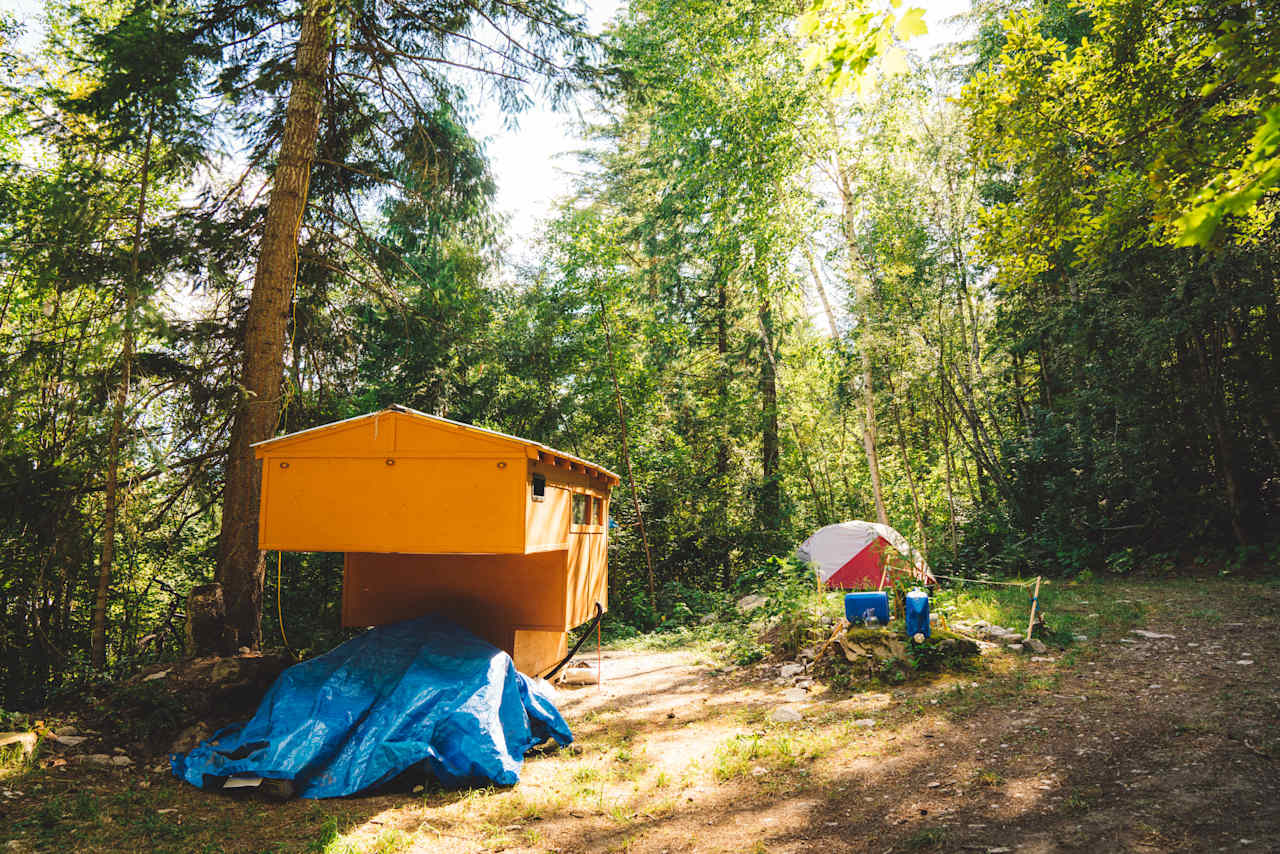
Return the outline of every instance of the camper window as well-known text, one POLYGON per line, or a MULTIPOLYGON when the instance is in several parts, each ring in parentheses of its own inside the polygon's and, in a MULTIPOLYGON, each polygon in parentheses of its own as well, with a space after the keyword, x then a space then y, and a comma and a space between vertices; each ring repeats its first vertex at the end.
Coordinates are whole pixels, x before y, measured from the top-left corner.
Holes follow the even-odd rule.
POLYGON ((541 501, 545 499, 546 485, 546 477, 537 473, 532 476, 532 501, 541 501))
POLYGON ((582 525, 587 524, 587 504, 588 496, 581 493, 573 493, 572 516, 572 521, 574 525, 582 525))
POLYGON ((593 497, 593 509, 594 507, 593 520, 594 524, 599 525, 603 525, 603 499, 599 497, 593 497))

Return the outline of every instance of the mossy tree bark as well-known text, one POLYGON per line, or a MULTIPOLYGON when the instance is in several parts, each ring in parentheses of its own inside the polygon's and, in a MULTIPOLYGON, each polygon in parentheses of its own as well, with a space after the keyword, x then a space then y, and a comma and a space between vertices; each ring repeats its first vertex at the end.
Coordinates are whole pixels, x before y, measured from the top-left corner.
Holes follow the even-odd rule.
POLYGON ((296 282, 298 235, 306 206, 333 33, 334 0, 305 0, 299 37, 295 69, 251 295, 245 322, 241 399, 233 422, 224 490, 217 573, 225 597, 227 627, 237 635, 239 644, 256 649, 259 645, 264 565, 258 546, 258 509, 262 475, 250 445, 272 436, 278 424, 289 312, 296 282))

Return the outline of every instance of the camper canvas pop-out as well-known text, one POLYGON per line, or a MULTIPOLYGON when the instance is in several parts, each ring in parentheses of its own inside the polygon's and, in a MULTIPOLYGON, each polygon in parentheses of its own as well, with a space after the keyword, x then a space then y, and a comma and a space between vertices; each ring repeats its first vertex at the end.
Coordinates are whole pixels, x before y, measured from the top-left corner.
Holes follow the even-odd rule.
POLYGON ((519 671, 537 676, 552 668, 566 652, 566 632, 607 607, 607 526, 610 492, 620 478, 604 468, 539 443, 397 407, 271 439, 253 446, 263 468, 258 544, 262 550, 344 552, 343 625, 352 626, 383 625, 433 612, 440 613, 511 654, 519 671))

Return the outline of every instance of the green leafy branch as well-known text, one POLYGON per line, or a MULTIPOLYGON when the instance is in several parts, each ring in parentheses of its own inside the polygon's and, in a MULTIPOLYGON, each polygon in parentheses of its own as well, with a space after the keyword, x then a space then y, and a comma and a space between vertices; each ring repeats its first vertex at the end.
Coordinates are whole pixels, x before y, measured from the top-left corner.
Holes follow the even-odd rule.
MULTIPOLYGON (((1243 163, 1237 168, 1218 176, 1201 190, 1194 199, 1195 206, 1175 222, 1178 232, 1176 246, 1206 246, 1211 243, 1223 218, 1230 214, 1241 214, 1250 210, 1271 190, 1280 185, 1280 104, 1261 112, 1262 122, 1254 134, 1251 147, 1243 163)), ((1280 84, 1280 73, 1271 79, 1280 84)))
MULTIPOLYGON (((861 94, 865 89, 872 64, 878 57, 880 73, 893 76, 907 69, 905 52, 899 44, 927 32, 923 8, 910 8, 900 13, 870 9, 860 0, 817 0, 798 20, 798 36, 807 43, 803 55, 806 73, 818 69, 822 72, 823 82, 837 97, 851 88, 861 94)), ((890 0, 891 9, 898 10, 902 0, 890 0)))

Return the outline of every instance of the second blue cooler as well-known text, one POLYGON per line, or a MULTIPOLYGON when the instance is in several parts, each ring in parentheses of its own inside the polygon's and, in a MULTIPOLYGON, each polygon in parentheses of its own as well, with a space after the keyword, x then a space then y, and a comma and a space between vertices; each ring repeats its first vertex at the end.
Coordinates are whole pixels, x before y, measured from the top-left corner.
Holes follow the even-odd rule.
POLYGON ((913 638, 918 634, 922 634, 925 639, 930 638, 930 621, 929 596, 924 590, 914 589, 906 594, 905 601, 905 609, 906 635, 913 638))

